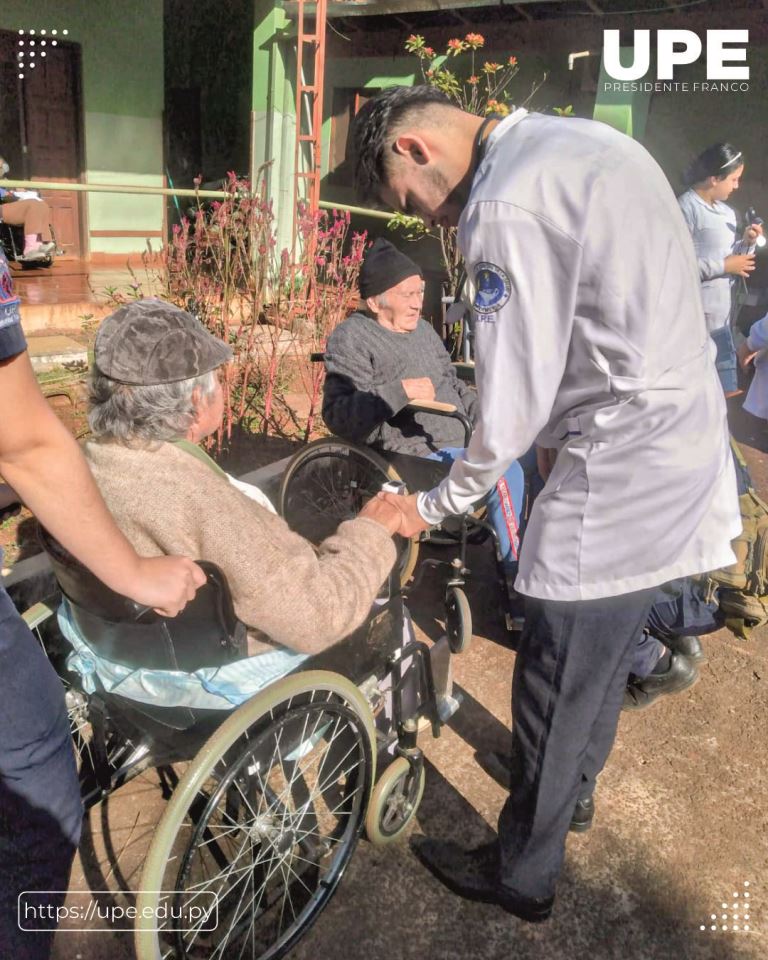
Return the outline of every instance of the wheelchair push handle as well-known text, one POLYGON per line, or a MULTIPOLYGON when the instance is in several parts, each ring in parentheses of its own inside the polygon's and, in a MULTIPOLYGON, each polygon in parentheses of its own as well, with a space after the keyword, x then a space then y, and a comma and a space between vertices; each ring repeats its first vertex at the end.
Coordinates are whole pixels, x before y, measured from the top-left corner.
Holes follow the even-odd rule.
MULTIPOLYGON (((166 617, 160 614, 153 608, 131 600, 130 602, 134 609, 132 619, 134 623, 151 624, 159 621, 173 618, 166 617)), ((213 571, 215 570, 221 575, 217 568, 208 561, 196 560, 195 562, 202 568, 206 575, 206 582, 200 589, 205 590, 206 587, 215 582, 215 575, 213 571)))

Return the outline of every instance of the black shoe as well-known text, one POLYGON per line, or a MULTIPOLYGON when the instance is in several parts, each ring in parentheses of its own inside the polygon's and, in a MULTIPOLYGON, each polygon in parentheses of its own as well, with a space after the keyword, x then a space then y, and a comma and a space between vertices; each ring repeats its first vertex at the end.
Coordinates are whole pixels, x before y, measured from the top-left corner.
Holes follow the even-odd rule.
POLYGON ((431 873, 454 893, 466 899, 498 905, 508 912, 527 922, 536 923, 546 921, 551 914, 555 897, 535 898, 524 897, 501 885, 498 879, 498 845, 496 841, 471 850, 465 850, 454 843, 419 836, 410 838, 410 846, 417 857, 431 873))
POLYGON ((569 832, 582 833, 587 831, 591 828, 595 810, 594 798, 591 796, 577 801, 570 823, 569 828, 569 832))
POLYGON ((682 635, 684 636, 672 636, 664 637, 661 641, 674 653, 682 654, 692 662, 698 665, 707 662, 707 657, 704 651, 701 643, 698 637, 682 635))
MULTIPOLYGON (((476 759, 481 768, 501 786, 509 790, 512 783, 512 774, 509 755, 494 751, 484 753, 476 752, 476 759)), ((570 832, 585 832, 591 828, 595 810, 594 800, 591 796, 577 802, 569 827, 570 832)))
POLYGON ((630 678, 625 690, 622 710, 637 710, 646 708, 662 695, 679 693, 693 686, 699 678, 698 666, 681 653, 672 653, 668 670, 661 674, 653 673, 644 678, 630 678))

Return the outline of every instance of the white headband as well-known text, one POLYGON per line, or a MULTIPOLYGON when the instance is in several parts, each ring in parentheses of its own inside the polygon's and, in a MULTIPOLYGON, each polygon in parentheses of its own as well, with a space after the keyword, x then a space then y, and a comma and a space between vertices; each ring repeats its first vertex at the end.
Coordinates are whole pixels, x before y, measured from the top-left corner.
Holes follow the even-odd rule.
POLYGON ((718 169, 722 169, 721 170, 737 161, 742 156, 742 152, 740 150, 735 156, 725 163, 718 169))

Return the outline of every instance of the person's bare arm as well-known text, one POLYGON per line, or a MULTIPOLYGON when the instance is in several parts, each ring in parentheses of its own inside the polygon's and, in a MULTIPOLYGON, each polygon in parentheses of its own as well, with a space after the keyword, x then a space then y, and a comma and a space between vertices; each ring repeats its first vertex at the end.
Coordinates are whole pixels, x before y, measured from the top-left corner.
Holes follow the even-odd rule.
POLYGON ((110 588, 166 615, 175 615, 205 581, 205 575, 190 559, 175 557, 141 558, 118 529, 97 488, 78 445, 50 408, 39 388, 26 351, 0 363, 0 473, 51 534, 110 588))

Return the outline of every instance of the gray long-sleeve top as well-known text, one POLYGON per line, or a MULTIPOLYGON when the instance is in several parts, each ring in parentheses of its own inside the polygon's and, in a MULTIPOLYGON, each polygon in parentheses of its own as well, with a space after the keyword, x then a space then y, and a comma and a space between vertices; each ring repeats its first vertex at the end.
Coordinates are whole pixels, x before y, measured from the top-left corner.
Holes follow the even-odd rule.
POLYGON ((357 311, 339 325, 329 338, 325 354, 326 377, 322 411, 325 422, 333 433, 356 443, 367 443, 396 452, 425 456, 441 448, 465 446, 464 430, 457 420, 435 414, 404 409, 409 402, 402 384, 403 379, 429 377, 434 385, 436 400, 453 404, 472 419, 476 398, 475 392, 458 379, 442 342, 430 324, 421 318, 413 332, 399 333, 384 328, 374 318, 357 311))
POLYGON ((725 272, 725 258, 734 253, 750 253, 750 246, 742 241, 738 233, 737 218, 735 211, 725 203, 717 201, 711 206, 692 187, 677 199, 692 236, 700 275, 702 300, 709 333, 730 323, 732 305, 731 294, 732 276, 725 272))

